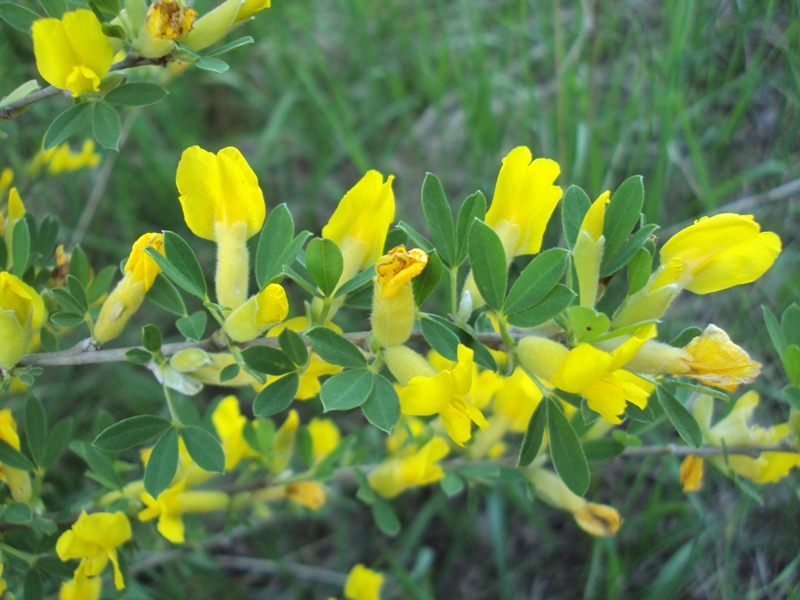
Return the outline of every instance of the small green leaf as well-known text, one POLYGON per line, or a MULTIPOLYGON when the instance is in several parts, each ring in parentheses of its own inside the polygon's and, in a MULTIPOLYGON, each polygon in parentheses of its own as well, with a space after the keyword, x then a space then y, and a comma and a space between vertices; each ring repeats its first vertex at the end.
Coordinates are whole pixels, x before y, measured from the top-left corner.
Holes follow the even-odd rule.
POLYGON ((553 289, 561 278, 565 270, 569 254, 565 249, 553 248, 540 254, 528 264, 510 290, 503 306, 504 314, 511 314, 526 310, 544 299, 553 289))
POLYGON ((83 323, 85 319, 84 315, 81 315, 69 312, 58 312, 50 316, 50 320, 57 325, 61 327, 74 327, 83 323))
POLYGON ((449 265, 453 265, 456 257, 456 244, 452 213, 440 181, 433 173, 426 173, 421 192, 421 201, 424 214, 433 241, 443 261, 449 265))
POLYGON ((800 346, 800 306, 793 304, 786 308, 781 317, 781 330, 785 339, 787 344, 792 344, 800 346))
POLYGON ((70 294, 81 307, 81 312, 84 313, 88 311, 88 301, 84 287, 80 281, 71 274, 66 276, 66 285, 70 294))
POLYGON ((48 432, 46 415, 41 402, 36 396, 31 394, 26 400, 24 410, 24 425, 27 443, 30 454, 34 461, 39 467, 43 466, 47 450, 47 434, 48 432))
POLYGON ((242 432, 243 437, 249 446, 258 453, 263 456, 268 456, 271 451, 272 440, 274 439, 275 431, 275 426, 273 421, 269 419, 259 418, 254 421, 247 421, 243 427, 242 432))
POLYGON ((401 526, 400 522, 390 504, 381 498, 375 497, 371 505, 373 517, 378 528, 385 534, 393 537, 399 533, 401 526))
POLYGON ((363 414, 371 424, 389 434, 400 418, 400 406, 399 397, 393 386, 386 378, 379 374, 373 374, 373 384, 371 393, 365 403, 361 406, 363 414))
POLYGON ((5 511, 3 516, 6 521, 13 524, 23 524, 30 523, 33 518, 33 513, 31 507, 27 504, 20 502, 12 502, 5 506, 5 511))
POLYGON ((648 251, 643 248, 639 248, 627 265, 627 274, 628 288, 627 295, 630 296, 642 289, 649 279, 652 268, 652 256, 648 251))
POLYGON ((218 59, 206 57, 202 57, 196 61, 196 65, 198 68, 216 73, 224 73, 231 67, 225 62, 218 59))
POLYGON ((476 220, 473 224, 469 236, 469 257, 476 286, 489 307, 499 311, 502 307, 505 296, 507 281, 507 271, 506 258, 501 240, 490 226, 483 222, 476 220))
POLYGON ((442 262, 435 250, 428 255, 428 262, 423 272, 412 280, 414 299, 417 306, 421 305, 434 290, 440 281, 443 270, 442 262))
POLYGON ((80 456, 88 465, 90 469, 87 475, 99 482, 102 486, 112 489, 119 490, 122 486, 120 478, 114 467, 113 463, 105 453, 97 448, 86 442, 75 441, 70 444, 70 448, 80 456))
POLYGON ((456 326, 437 315, 427 314, 423 314, 419 320, 421 330, 426 341, 431 347, 445 358, 453 361, 457 361, 457 348, 460 342, 456 326))
POLYGON ((423 236, 407 223, 401 220, 397 225, 397 228, 406 233, 410 241, 415 245, 423 250, 427 253, 434 251, 434 246, 423 236))
POLYGON ((342 254, 336 243, 331 240, 323 238, 314 238, 307 246, 305 256, 306 268, 314 281, 325 296, 330 296, 339 282, 343 268, 343 261, 342 254))
POLYGON ((290 373, 285 376, 277 379, 268 384, 256 397, 253 404, 253 414, 259 417, 265 417, 274 415, 280 413, 288 407, 296 396, 299 386, 299 377, 297 373, 290 373))
POLYGON ((187 316, 177 319, 176 324, 179 331, 189 340, 201 340, 206 330, 207 322, 207 315, 205 311, 197 311, 190 316, 187 316))
POLYGON ((221 370, 219 374, 219 380, 221 384, 232 379, 238 376, 241 370, 240 364, 233 363, 228 365, 221 370))
POLYGON ((282 330, 278 337, 279 346, 290 360, 296 365, 300 367, 305 366, 309 359, 309 353, 305 342, 299 334, 287 327, 282 330))
POLYGON ((148 351, 141 348, 131 348, 125 352, 126 359, 135 364, 144 365, 148 363, 152 360, 152 354, 148 351))
POLYGON ((625 266, 642 247, 642 246, 659 227, 658 225, 650 224, 642 227, 626 241, 620 249, 613 256, 604 252, 604 257, 603 264, 601 268, 600 277, 609 277, 625 266))
POLYGON ((90 280, 90 268, 87 257, 80 245, 78 245, 72 251, 69 262, 69 274, 75 277, 85 289, 89 284, 90 280))
POLYGON ((450 498, 455 496, 462 492, 465 486, 464 480, 452 471, 446 471, 444 477, 439 482, 440 487, 447 497, 450 498))
POLYGON ((230 51, 237 48, 254 43, 254 38, 250 36, 245 36, 238 39, 228 43, 213 51, 207 54, 208 57, 212 57, 217 56, 230 51))
POLYGON ((41 18, 38 14, 14 2, 0 2, 0 18, 6 22, 12 27, 26 35, 30 35, 32 23, 36 20, 41 18))
POLYGON ((590 475, 587 462, 579 440, 572 426, 565 416, 557 401, 547 397, 547 418, 550 454, 557 474, 572 492, 581 497, 587 490, 590 480, 590 475))
POLYGON ((582 445, 585 455, 588 461, 599 461, 612 459, 621 454, 626 447, 616 440, 608 438, 585 441, 582 445))
POLYGON ((137 107, 152 105, 162 100, 169 93, 164 88, 157 84, 144 82, 132 82, 123 84, 115 88, 105 95, 104 100, 109 103, 126 106, 137 107))
MULTIPOLYGON (((294 225, 292 217, 286 205, 282 204, 272 210, 264 224, 260 237, 256 253, 255 264, 256 279, 260 288, 265 287, 269 281, 280 274, 284 265, 281 261, 282 254, 293 243, 294 225)), ((297 255, 296 251, 289 261, 289 265, 297 255)))
POLYGON ((154 248, 146 246, 145 251, 151 256, 173 282, 191 294, 202 299, 206 298, 207 291, 206 282, 200 266, 194 253, 186 242, 178 235, 170 231, 163 231, 165 256, 161 254, 154 248))
POLYGON ((367 401, 372 391, 373 385, 372 373, 365 369, 355 369, 342 372, 326 380, 321 387, 320 398, 325 412, 332 410, 349 410, 362 405, 367 401))
POLYGON ((786 385, 782 390, 782 394, 787 403, 795 410, 800 410, 800 385, 786 385))
POLYGON ((283 273, 302 288, 306 292, 315 297, 322 297, 321 292, 317 288, 314 282, 309 280, 306 276, 298 272, 287 264, 283 265, 283 273))
POLYGON ((782 356, 782 362, 787 376, 791 383, 795 385, 800 385, 800 347, 793 344, 791 345, 787 345, 782 356))
POLYGON ((613 195, 607 207, 604 221, 603 232, 605 239, 604 256, 614 256, 627 240, 630 233, 639 221, 644 199, 643 177, 637 175, 626 179, 619 187, 613 195))
POLYGON ((21 219, 15 223, 12 233, 11 254, 13 264, 12 273, 22 278, 29 265, 30 249, 30 244, 31 238, 28 224, 25 219, 21 219))
POLYGON ((108 149, 114 150, 118 150, 118 144, 121 133, 121 122, 119 116, 114 108, 104 102, 98 102, 93 105, 92 116, 92 127, 94 135, 100 145, 108 149))
POLYGON ((264 373, 270 375, 281 375, 295 371, 296 367, 292 360, 280 349, 268 346, 252 346, 242 350, 242 356, 247 366, 259 373, 264 373))
POLYGON ((156 277, 152 286, 147 292, 145 297, 155 304, 174 314, 181 316, 187 316, 186 306, 180 294, 172 283, 163 273, 159 273, 156 277))
POLYGON ((726 392, 718 388, 706 386, 691 382, 677 380, 673 380, 669 382, 673 387, 686 389, 698 394, 702 394, 721 399, 727 402, 730 402, 730 395, 726 392))
POLYGON ((571 250, 574 248, 583 220, 591 205, 591 201, 585 192, 578 186, 572 185, 567 190, 562 201, 562 224, 567 247, 571 250))
POLYGON ((519 327, 535 327, 548 321, 566 309, 571 303, 576 294, 569 288, 561 284, 557 284, 550 293, 538 303, 526 310, 507 315, 507 320, 509 324, 519 327))
POLYGON ((144 443, 151 439, 164 433, 172 426, 170 421, 154 415, 138 415, 118 422, 103 430, 93 441, 93 445, 105 451, 118 452, 124 451, 144 443))
POLYGON ((370 283, 375 275, 375 270, 374 266, 370 266, 356 275, 336 289, 334 297, 344 296, 353 292, 360 290, 365 286, 370 283))
POLYGON ((0 439, 0 462, 11 467, 22 470, 29 471, 35 470, 35 466, 18 450, 16 449, 3 439, 0 439))
POLYGON ((143 326, 141 339, 143 347, 153 353, 160 351, 163 339, 161 332, 155 325, 150 324, 143 326))
POLYGON ((69 444, 72 439, 74 428, 74 420, 71 416, 56 423, 50 432, 48 438, 47 447, 43 466, 46 468, 51 466, 59 457, 63 451, 69 444))
POLYGON ((779 356, 782 356, 787 343, 784 335, 777 319, 768 307, 762 304, 762 310, 763 316, 772 344, 779 356))
POLYGON ((81 127, 91 112, 89 103, 80 103, 69 108, 56 117, 49 127, 44 137, 43 144, 43 149, 46 151, 60 144, 81 127))
POLYGON ((465 199, 458 213, 456 227, 456 253, 455 260, 456 266, 460 265, 467 256, 468 250, 469 233, 475 219, 484 221, 486 212, 486 200, 482 192, 477 191, 465 199))
POLYGON ((47 259, 52 253, 55 248, 57 240, 59 228, 59 220, 55 215, 49 214, 44 217, 40 225, 37 240, 37 251, 40 256, 47 259))
POLYGON ((65 288, 52 288, 51 293, 58 303, 67 310, 78 315, 83 315, 85 311, 84 305, 70 294, 65 288))
POLYGON ((323 360, 331 364, 349 368, 365 367, 367 363, 363 354, 359 348, 341 335, 326 327, 314 327, 305 334, 309 339, 314 349, 323 360))
POLYGON ((517 463, 517 467, 524 467, 530 465, 537 455, 541 447, 547 420, 547 414, 546 401, 540 402, 530 419, 525 433, 522 442, 517 463))
POLYGON ((169 486, 177 470, 179 456, 178 429, 171 426, 158 440, 153 448, 147 463, 144 474, 144 487, 148 494, 155 499, 169 486))
POLYGON ((671 393, 662 386, 658 386, 656 396, 668 417, 683 440, 694 448, 698 448, 702 445, 703 439, 702 431, 694 417, 671 393))
POLYGON ((188 452, 193 461, 202 469, 208 472, 224 472, 225 466, 225 458, 223 450, 218 439, 207 431, 199 427, 193 426, 183 426, 180 431, 188 452))

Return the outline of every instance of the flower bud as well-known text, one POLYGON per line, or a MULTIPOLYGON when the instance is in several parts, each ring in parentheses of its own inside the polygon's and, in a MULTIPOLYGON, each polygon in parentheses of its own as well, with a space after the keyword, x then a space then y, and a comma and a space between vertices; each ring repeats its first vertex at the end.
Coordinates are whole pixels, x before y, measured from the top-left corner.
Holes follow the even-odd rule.
POLYGON ((43 323, 45 312, 44 303, 37 292, 14 275, 6 272, 0 272, 0 341, 0 367, 10 369, 21 359, 29 345, 35 331, 39 329, 43 323))
POLYGON ((197 51, 213 44, 218 41, 228 33, 236 23, 236 19, 245 4, 244 0, 226 0, 226 1, 193 23, 194 27, 184 40, 184 44, 192 50, 197 51))
POLYGON ((406 250, 401 244, 379 259, 376 265, 376 272, 371 321, 374 336, 381 346, 391 346, 403 344, 411 334, 416 314, 416 308, 411 281, 425 269, 428 258, 426 253, 419 249, 406 250))
POLYGON ((559 343, 544 337, 531 336, 521 339, 517 347, 517 355, 523 367, 546 381, 550 381, 563 363, 568 353, 568 349, 559 343))
POLYGON ((224 329, 227 335, 232 339, 238 342, 244 342, 258 337, 274 324, 284 319, 288 313, 288 301, 284 290, 279 284, 270 284, 257 295, 253 296, 231 313, 225 320, 224 329))
POLYGON ((606 205, 609 201, 610 192, 606 191, 593 203, 583 220, 573 251, 573 256, 580 292, 580 306, 593 307, 597 299, 600 267, 602 261, 605 239, 602 234, 606 205))
POLYGON ((170 359, 170 366, 174 369, 179 372, 185 373, 193 371, 205 366, 213 364, 211 356, 204 351, 198 348, 188 348, 175 353, 170 359))
POLYGON ((400 384, 404 386, 408 384, 412 378, 419 376, 432 377, 438 373, 425 358, 416 352, 405 346, 399 345, 389 347, 384 350, 383 355, 387 367, 400 384))

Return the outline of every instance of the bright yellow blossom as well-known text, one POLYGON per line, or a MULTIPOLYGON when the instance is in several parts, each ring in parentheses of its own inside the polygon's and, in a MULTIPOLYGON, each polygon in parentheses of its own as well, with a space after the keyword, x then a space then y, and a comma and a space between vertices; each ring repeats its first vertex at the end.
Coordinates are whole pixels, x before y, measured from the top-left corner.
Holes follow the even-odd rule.
POLYGON ((235 20, 238 23, 248 19, 257 13, 271 6, 271 0, 245 0, 241 6, 235 20))
POLYGON ((138 518, 142 521, 147 521, 158 517, 157 529, 165 538, 174 543, 181 543, 185 541, 184 526, 182 515, 187 513, 210 512, 223 509, 228 506, 229 498, 224 492, 216 491, 197 491, 187 490, 186 481, 179 481, 160 494, 156 500, 146 492, 141 492, 140 499, 147 507, 138 513, 138 518))
POLYGON ((269 284, 259 293, 250 298, 226 317, 223 328, 228 336, 235 341, 244 342, 259 336, 276 323, 283 320, 289 312, 288 300, 284 288, 277 284, 269 284))
POLYGON ((380 592, 385 579, 382 573, 370 570, 360 563, 353 567, 348 575, 344 588, 344 595, 347 600, 380 600, 380 592))
POLYGON ((419 416, 427 416, 437 414, 441 416, 448 434, 457 444, 463 446, 471 437, 471 423, 475 422, 482 429, 489 426, 481 411, 470 403, 465 397, 471 389, 474 365, 473 359, 474 351, 463 345, 459 345, 457 350, 458 362, 452 370, 445 370, 435 376, 419 376, 412 378, 400 394, 401 412, 406 415, 419 416))
POLYGON ((103 304, 94 329, 94 338, 99 344, 113 339, 119 335, 130 318, 142 304, 145 294, 153 284, 156 277, 161 270, 157 263, 145 252, 145 248, 151 247, 163 254, 163 234, 148 233, 141 236, 134 244, 130 255, 125 264, 123 279, 119 282, 103 304))
POLYGON ((113 52, 112 44, 102 31, 101 23, 91 10, 79 9, 64 13, 61 19, 47 18, 34 21, 32 27, 32 35, 37 67, 42 77, 54 87, 71 91, 74 97, 100 90, 100 81, 108 72, 112 64, 113 52))
POLYGON ((110 560, 113 566, 115 586, 117 590, 124 589, 125 585, 118 561, 117 547, 130 540, 132 535, 129 520, 122 512, 88 514, 83 511, 75 524, 58 538, 56 550, 61 560, 80 559, 80 564, 76 570, 74 578, 78 589, 82 586, 85 578, 98 576, 104 569, 110 560))
POLYGON ((688 455, 681 463, 679 476, 680 482, 683 486, 683 492, 692 492, 701 489, 704 472, 704 462, 702 457, 694 455, 688 455))
POLYGON ((87 577, 80 580, 73 579, 62 583, 59 593, 59 600, 99 600, 102 590, 102 577, 87 577))
POLYGON ((445 475, 441 466, 437 463, 449 453, 449 448, 445 439, 441 437, 434 437, 426 444, 411 455, 394 457, 385 461, 368 475, 369 484, 378 494, 385 498, 393 498, 410 488, 429 484, 439 480, 445 475))
POLYGON ((326 500, 325 490, 321 484, 315 481, 303 481, 285 485, 286 497, 291 501, 300 504, 310 509, 315 511, 322 507, 326 500))
MULTIPOLYGON (((14 172, 10 167, 6 167, 0 171, 0 198, 2 198, 10 188, 14 178, 14 172)), ((1 229, 0 233, 2 233, 1 229)))
POLYGON ((94 140, 88 139, 83 142, 80 152, 73 151, 68 142, 46 150, 40 149, 27 168, 31 176, 36 176, 45 166, 49 175, 55 175, 66 172, 70 172, 86 168, 93 168, 99 165, 101 157, 95 150, 94 140))
POLYGON ((259 456, 257 452, 250 447, 243 437, 243 429, 248 419, 241 414, 239 402, 237 396, 229 395, 220 402, 212 414, 212 422, 219 436, 225 456, 225 471, 233 470, 243 458, 259 456))
POLYGON ((20 360, 26 351, 35 333, 42 327, 46 314, 43 300, 35 290, 17 277, 3 270, 0 274, 0 341, 0 368, 10 369, 20 360))
POLYGON ((334 421, 330 419, 313 418, 306 427, 311 438, 312 459, 314 464, 318 464, 320 462, 337 447, 341 438, 340 432, 334 421))
POLYGON ((266 213, 264 199, 255 174, 239 150, 232 147, 222 149, 215 155, 196 146, 184 150, 177 169, 176 181, 186 222, 192 232, 199 237, 217 242, 216 289, 218 303, 232 311, 244 303, 248 294, 249 256, 246 241, 261 230, 266 213))
MULTIPOLYGON (((31 499, 32 491, 31 483, 29 474, 25 471, 4 464, 0 464, 0 479, 6 482, 10 490, 13 499, 19 502, 27 502, 31 499)), ((15 450, 20 450, 20 442, 17 430, 17 424, 9 408, 5 408, 0 411, 0 439, 12 446, 15 450)))

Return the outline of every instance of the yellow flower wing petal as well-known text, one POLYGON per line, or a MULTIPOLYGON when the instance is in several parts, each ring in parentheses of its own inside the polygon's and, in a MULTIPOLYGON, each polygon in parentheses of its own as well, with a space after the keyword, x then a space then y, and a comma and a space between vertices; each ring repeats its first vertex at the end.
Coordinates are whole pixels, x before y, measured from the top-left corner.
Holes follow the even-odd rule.
POLYGON ((113 57, 113 49, 110 41, 107 36, 103 33, 101 23, 91 10, 80 9, 63 14, 62 21, 64 30, 78 64, 88 67, 97 77, 101 78, 109 71, 113 57))
POLYGON ((257 295, 257 322, 261 325, 269 323, 274 323, 282 320, 287 316, 289 309, 288 301, 285 290, 278 284, 270 284, 261 292, 257 295))
POLYGON ((711 253, 715 253, 728 247, 754 237, 760 232, 760 226, 754 220, 753 215, 742 215, 731 213, 725 213, 709 217, 703 217, 690 226, 680 231, 665 243, 660 252, 661 263, 665 264, 674 259, 679 259, 691 264, 704 259, 711 253))
POLYGON ((647 340, 652 339, 658 333, 654 324, 650 324, 639 329, 631 336, 611 353, 612 361, 607 371, 615 371, 619 369, 635 356, 647 340))
POLYGON ((611 376, 607 376, 601 378, 594 382, 587 388, 580 393, 586 398, 589 408, 601 415, 606 421, 617 424, 621 422, 620 416, 624 413, 626 405, 626 394, 620 382, 611 376))
POLYGON ((407 386, 400 393, 401 413, 406 415, 419 416, 430 416, 441 412, 448 404, 453 396, 454 390, 454 383, 450 372, 443 372, 431 377, 421 376, 412 378, 407 386))
POLYGON ((185 540, 184 534, 185 530, 183 521, 179 514, 173 514, 161 513, 157 526, 158 531, 168 540, 174 543, 183 543, 185 540))
MULTIPOLYGON (((443 421, 447 432, 450 438, 459 446, 463 446, 471 437, 471 426, 472 420, 470 416, 463 406, 458 406, 456 400, 456 399, 447 404, 440 412, 443 421)), ((461 405, 466 404, 461 399, 461 405)))
POLYGON ((217 202, 222 193, 216 157, 213 153, 204 150, 197 146, 192 146, 183 152, 177 168, 176 182, 180 195, 179 199, 182 205, 185 221, 192 232, 199 237, 209 240, 215 240, 215 223, 217 219, 217 202))
POLYGON ((229 225, 237 221, 244 221, 247 226, 247 238, 251 237, 261 230, 266 214, 265 204, 262 191, 258 183, 257 177, 239 150, 233 147, 228 147, 219 151, 217 158, 222 196, 218 201, 217 219, 224 223, 229 225))
POLYGON ((612 357, 607 353, 597 349, 586 343, 582 343, 568 353, 561 365, 553 376, 552 383, 560 389, 570 393, 582 393, 582 391, 608 372, 612 362, 612 357))
POLYGON ((455 392, 460 395, 466 395, 471 388, 473 376, 475 368, 474 363, 474 351, 470 348, 460 343, 457 349, 457 357, 458 361, 452 370, 452 376, 455 388, 455 392))
POLYGON ((57 88, 66 89, 66 81, 77 61, 62 23, 59 19, 49 18, 35 20, 32 25, 32 35, 36 62, 40 75, 49 83, 57 88))

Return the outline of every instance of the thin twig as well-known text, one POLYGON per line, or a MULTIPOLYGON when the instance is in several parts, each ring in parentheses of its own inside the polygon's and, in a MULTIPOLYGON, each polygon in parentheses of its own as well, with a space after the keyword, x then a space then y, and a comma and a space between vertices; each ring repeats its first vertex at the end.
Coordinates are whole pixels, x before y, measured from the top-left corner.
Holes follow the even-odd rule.
POLYGON ((215 554, 214 558, 215 562, 223 567, 236 570, 269 574, 288 574, 296 578, 330 585, 338 587, 343 587, 347 578, 345 574, 330 569, 289 562, 243 556, 215 554))

